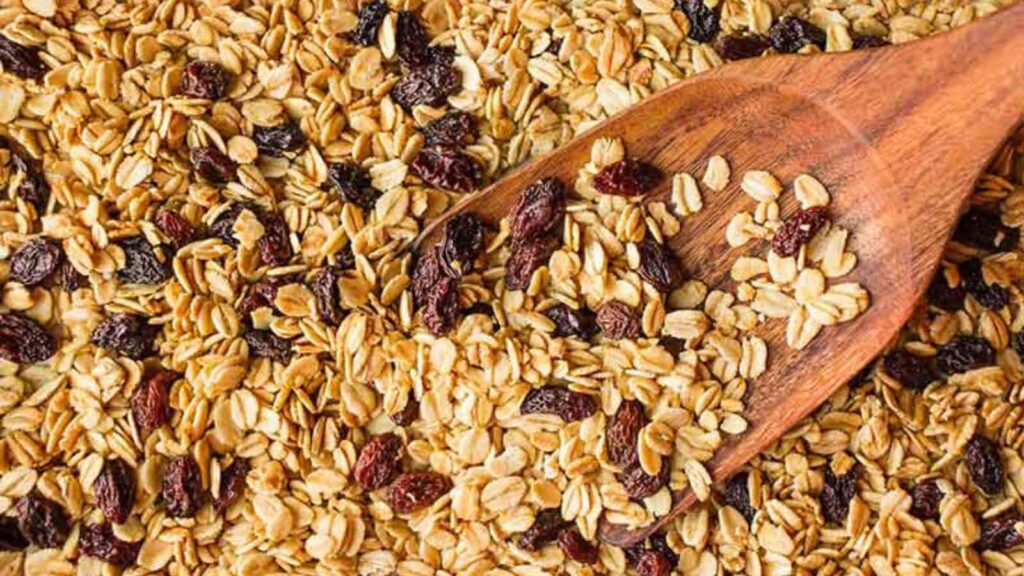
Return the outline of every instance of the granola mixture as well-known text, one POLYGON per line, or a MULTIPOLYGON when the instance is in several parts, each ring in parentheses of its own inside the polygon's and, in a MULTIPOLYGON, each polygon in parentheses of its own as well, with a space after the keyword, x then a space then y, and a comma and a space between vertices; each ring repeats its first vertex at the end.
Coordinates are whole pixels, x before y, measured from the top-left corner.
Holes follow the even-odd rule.
MULTIPOLYGON (((743 381, 758 364, 690 350, 651 330, 666 309, 656 292, 680 293, 712 318, 721 305, 664 266, 638 280, 641 258, 657 258, 657 243, 639 246, 668 220, 620 199, 566 205, 563 229, 530 229, 530 248, 510 254, 513 224, 486 240, 471 223, 453 231, 461 240, 435 257, 408 251, 418 231, 464 193, 674 81, 731 60, 776 52, 840 51, 907 41, 960 25, 998 9, 1003 3, 781 3, 762 0, 517 1, 297 2, 66 2, 27 0, 0 8, 0 167, 6 190, 0 206, 0 574, 450 574, 637 573, 644 574, 1024 574, 1024 335, 1018 231, 1024 220, 1024 132, 1007 144, 977 188, 927 299, 889 352, 725 486, 709 487, 701 466, 724 433, 742 432, 743 381), (698 489, 706 501, 643 546, 623 551, 593 539, 598 515, 640 524, 665 507, 665 485, 698 489), (579 284, 586 219, 607 223, 637 251, 605 259, 617 278, 608 287, 579 284), (623 303, 589 320, 570 305, 607 288, 623 303), (594 325, 607 335, 596 347, 584 341, 594 325)), ((681 175, 676 216, 700 209, 681 175)), ((805 180, 793 186, 813 211, 817 187, 805 180)), ((701 182, 714 190, 717 166, 701 182)))

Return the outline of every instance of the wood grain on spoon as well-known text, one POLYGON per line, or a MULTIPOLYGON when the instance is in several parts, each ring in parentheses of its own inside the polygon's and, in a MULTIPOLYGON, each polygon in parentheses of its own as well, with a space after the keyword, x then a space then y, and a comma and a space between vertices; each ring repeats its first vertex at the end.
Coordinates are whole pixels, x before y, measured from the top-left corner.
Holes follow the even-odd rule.
MULTIPOLYGON (((903 324, 927 286, 973 182, 1024 113, 1024 4, 1018 4, 956 31, 900 46, 830 55, 776 56, 733 63, 678 84, 612 118, 551 153, 529 163, 463 202, 424 232, 422 243, 434 243, 450 214, 468 209, 494 224, 508 213, 522 189, 541 177, 556 176, 569 185, 589 158, 591 143, 602 137, 622 137, 629 155, 653 162, 667 174, 682 171, 700 175, 709 156, 721 153, 729 160, 734 175, 731 186, 721 193, 705 192, 703 211, 684 220, 682 231, 669 242, 689 275, 716 287, 730 287, 729 268, 746 249, 731 249, 723 238, 727 223, 736 212, 752 209, 752 201, 738 188, 739 176, 750 169, 768 169, 787 183, 803 171, 815 175, 832 193, 831 218, 853 231, 851 248, 860 258, 852 277, 872 292, 872 306, 856 321, 824 330, 805 351, 790 350, 784 343, 785 322, 769 322, 761 333, 771 348, 768 370, 749 386, 745 415, 751 425, 746 433, 723 444, 707 467, 716 482, 725 479, 817 407, 877 355, 903 324)), ((693 494, 676 494, 672 513, 639 530, 604 523, 601 538, 619 546, 633 545, 692 505, 693 494)), ((651 197, 665 200, 669 192, 668 178, 651 197)))

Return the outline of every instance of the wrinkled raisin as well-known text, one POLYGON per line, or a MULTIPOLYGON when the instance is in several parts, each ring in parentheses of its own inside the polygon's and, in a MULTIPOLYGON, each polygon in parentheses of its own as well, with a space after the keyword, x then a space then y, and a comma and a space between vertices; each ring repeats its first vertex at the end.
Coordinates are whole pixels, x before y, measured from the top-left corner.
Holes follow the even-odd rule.
POLYGON ((647 474, 639 464, 633 466, 616 476, 625 488, 627 494, 631 499, 639 501, 655 494, 668 482, 670 470, 664 458, 658 474, 654 476, 647 474))
POLYGON ((213 183, 227 183, 236 179, 237 171, 237 164, 224 153, 214 146, 193 147, 190 151, 190 159, 194 170, 201 177, 213 183))
POLYGON ((21 532, 18 526, 18 522, 16 518, 8 516, 0 516, 0 551, 18 551, 26 548, 30 545, 28 541, 21 532))
POLYGON ((131 409, 134 421, 140 440, 144 443, 150 434, 154 431, 170 422, 172 412, 169 400, 170 387, 179 377, 178 373, 168 370, 159 370, 140 383, 131 397, 131 409))
POLYGON ((1024 516, 1018 511, 1012 509, 994 518, 984 520, 981 525, 981 535, 974 545, 977 550, 981 551, 992 550, 1001 551, 1024 544, 1024 533, 1016 528, 1019 523, 1024 525, 1024 516))
POLYGON ((619 301, 614 300, 606 303, 597 311, 596 321, 604 336, 614 340, 639 337, 640 332, 640 323, 634 310, 626 304, 619 301))
POLYGON ((116 243, 122 249, 125 259, 124 266, 117 271, 118 278, 126 283, 152 285, 159 284, 169 279, 172 275, 170 263, 159 259, 150 243, 143 236, 139 235, 122 239, 116 243))
POLYGON ((533 552, 540 550, 543 546, 555 540, 558 536, 569 524, 562 518, 560 508, 540 510, 536 515, 533 524, 516 538, 516 544, 522 549, 533 552))
POLYGON ((341 276, 340 270, 335 267, 327 266, 318 271, 314 276, 310 284, 311 289, 314 295, 317 311, 321 318, 327 323, 333 326, 338 326, 344 317, 340 304, 340 295, 337 282, 341 276))
POLYGON ((428 47, 426 52, 427 56, 426 59, 429 64, 451 67, 454 61, 455 55, 455 50, 454 46, 437 45, 428 47))
POLYGON ((520 414, 547 414, 556 415, 566 422, 571 422, 581 420, 590 416, 597 411, 597 404, 592 396, 560 386, 546 385, 539 388, 531 389, 526 395, 520 405, 520 414))
POLYGON ((445 223, 439 250, 442 265, 448 276, 455 278, 461 277, 465 273, 472 270, 474 262, 481 252, 484 246, 484 230, 482 222, 476 215, 468 212, 463 212, 453 217, 445 223))
POLYGON ((19 364, 31 364, 45 361, 55 354, 57 347, 56 339, 43 327, 34 320, 19 313, 0 313, 0 357, 19 364))
POLYGON ((676 256, 648 236, 637 245, 639 256, 639 265, 637 272, 642 278, 661 292, 669 292, 679 286, 683 280, 682 270, 676 256))
POLYGON ((786 53, 795 53, 805 46, 812 44, 824 49, 826 41, 826 35, 822 30, 801 17, 787 16, 774 23, 768 33, 773 47, 779 52, 786 53))
POLYGON ((171 210, 163 210, 156 215, 155 223, 161 232, 175 248, 179 249, 196 240, 196 233, 194 227, 183 217, 179 214, 171 210))
POLYGON ((396 103, 407 111, 418 105, 439 106, 445 104, 447 97, 458 92, 461 86, 461 75, 458 70, 447 65, 439 63, 434 63, 410 71, 395 84, 390 93, 391 97, 396 103))
POLYGON ((426 145, 443 145, 456 146, 468 144, 478 137, 478 131, 475 118, 472 114, 462 111, 453 111, 431 122, 423 131, 426 145))
POLYGON ((27 286, 35 286, 42 283, 55 272, 64 260, 64 253, 61 243, 54 239, 46 237, 37 237, 23 244, 12 255, 10 263, 10 278, 27 286))
POLYGON ((649 537, 650 549, 655 551, 665 556, 671 566, 676 566, 679 560, 678 556, 671 548, 668 544, 665 535, 657 532, 649 537))
POLYGON ((430 61, 428 53, 429 37, 425 27, 414 12, 408 11, 400 11, 397 17, 395 32, 395 40, 399 61, 404 65, 410 67, 417 67, 426 65, 430 61))
POLYGON ((137 360, 141 360, 152 354, 157 328, 146 323, 145 319, 136 315, 117 313, 106 318, 91 332, 91 341, 96 345, 109 351, 137 360))
POLYGON ((391 420, 396 424, 400 426, 409 426, 418 418, 419 412, 419 403, 410 392, 409 396, 403 409, 390 415, 391 420))
POLYGON ((136 482, 133 470, 125 461, 118 458, 106 460, 99 475, 94 482, 93 489, 96 501, 96 505, 104 514, 108 521, 119 524, 126 523, 134 504, 136 488, 136 482))
POLYGON ((56 283, 67 292, 72 292, 86 285, 88 281, 86 277, 77 271, 69 261, 65 259, 60 266, 57 272, 56 283))
POLYGON ((11 40, 5 35, 0 34, 0 61, 3 65, 5 71, 24 79, 40 80, 47 73, 47 67, 40 57, 38 48, 25 46, 11 40))
POLYGON ((598 332, 594 313, 585 308, 575 310, 564 304, 559 304, 547 310, 544 314, 556 325, 551 335, 559 337, 577 336, 586 340, 598 332))
POLYGON ((258 219, 262 214, 262 210, 255 204, 248 202, 241 202, 233 204, 219 214, 210 226, 210 233, 215 237, 219 238, 226 244, 233 247, 238 247, 238 241, 234 234, 233 228, 238 218, 243 212, 247 210, 255 215, 258 219))
POLYGON ((749 472, 741 472, 734 475, 727 481, 724 493, 724 502, 738 511, 748 522, 752 522, 757 510, 752 505, 750 497, 748 484, 749 476, 749 472))
POLYGON ((59 504, 36 493, 31 493, 19 499, 17 504, 18 526, 23 536, 34 545, 40 548, 57 548, 63 545, 70 532, 66 513, 59 504))
POLYGON ((987 494, 996 494, 1003 489, 1005 473, 998 447, 991 439, 976 433, 968 442, 965 449, 965 458, 969 475, 976 486, 987 494))
POLYGON ((50 197, 50 188, 42 172, 40 162, 32 158, 25 152, 19 148, 11 148, 11 160, 16 171, 22 175, 22 179, 16 190, 17 195, 23 200, 33 205, 38 212, 44 209, 50 197))
POLYGON ((432 471, 425 471, 421 472, 407 472, 398 476, 388 489, 386 495, 389 506, 396 512, 400 514, 409 514, 428 507, 451 490, 453 484, 447 477, 432 471))
POLYGON ((478 186, 482 178, 480 166, 473 157, 451 146, 430 146, 422 149, 416 157, 411 166, 412 170, 425 182, 433 187, 464 192, 469 192, 478 186))
POLYGON ((902 349, 891 351, 884 359, 883 365, 887 374, 895 379, 905 386, 918 390, 922 390, 935 379, 926 358, 921 357, 902 349))
POLYGON ((387 3, 383 0, 373 0, 362 7, 359 12, 356 26, 348 35, 352 41, 363 46, 371 46, 376 43, 378 31, 389 10, 387 3))
POLYGON ((964 244, 987 250, 998 250, 1003 251, 1010 250, 1017 246, 1020 238, 1020 230, 1003 225, 999 214, 976 208, 972 208, 962 216, 953 234, 953 239, 964 244))
POLYGON ((758 34, 752 34, 750 35, 733 35, 720 38, 715 44, 715 50, 722 58, 728 61, 733 61, 757 57, 762 55, 765 51, 771 47, 771 40, 765 36, 758 34))
POLYGON ((281 337, 269 330, 260 330, 253 329, 245 331, 243 337, 249 348, 249 352, 254 356, 267 358, 285 364, 289 362, 293 354, 291 347, 290 341, 281 337))
POLYGON ((511 234, 513 239, 518 242, 546 235, 556 236, 561 232, 565 211, 565 187, 559 179, 550 177, 539 180, 528 186, 520 195, 510 213, 511 234))
POLYGON ((696 42, 704 43, 711 42, 720 31, 719 17, 715 10, 707 5, 701 0, 675 0, 676 9, 683 11, 690 23, 689 37, 696 42))
POLYGON ((429 295, 440 281, 447 273, 442 266, 438 247, 436 246, 419 255, 414 266, 411 284, 411 288, 414 304, 418 307, 425 305, 429 295))
POLYGON ((210 61, 192 61, 185 67, 181 81, 181 94, 189 97, 216 100, 221 98, 226 94, 228 86, 231 80, 231 75, 220 64, 210 61))
POLYGON ((995 311, 999 311, 1009 303, 1009 294, 1005 287, 998 284, 990 284, 985 281, 981 260, 972 259, 962 263, 959 267, 962 283, 968 293, 972 295, 982 306, 995 311))
POLYGON ((281 277, 270 277, 250 287, 248 293, 243 297, 239 303, 238 311, 241 318, 245 321, 249 321, 251 312, 264 307, 275 308, 274 303, 278 289, 286 283, 285 279, 281 277))
POLYGON ((686 340, 680 338, 669 336, 662 336, 659 340, 659 344, 674 357, 676 357, 681 353, 687 349, 686 340))
POLYGON ((446 334, 454 325, 459 311, 458 296, 458 281, 446 276, 441 278, 430 290, 427 295, 425 304, 422 311, 422 320, 432 334, 439 336, 446 334))
POLYGON ((164 472, 163 484, 161 493, 168 516, 179 518, 194 516, 201 506, 202 494, 201 473, 197 461, 190 455, 183 455, 171 459, 164 472))
POLYGON ((933 519, 938 519, 941 502, 944 496, 944 493, 936 480, 932 479, 914 485, 912 492, 912 504, 909 512, 914 516, 922 520, 933 519))
POLYGON ((360 207, 365 210, 371 210, 375 204, 380 192, 372 186, 371 180, 367 172, 357 165, 345 163, 337 163, 329 165, 327 182, 339 195, 342 200, 360 207))
POLYGON ((965 372, 978 368, 995 364, 995 352, 986 339, 972 336, 959 335, 940 348, 935 357, 935 364, 938 370, 949 375, 965 372))
POLYGON ((638 576, 669 576, 674 568, 666 554, 652 549, 642 553, 637 561, 636 571, 638 576))
POLYGON ((856 50, 861 49, 881 47, 890 45, 889 41, 881 37, 870 35, 854 34, 852 41, 852 48, 856 50))
POLYGON ((958 286, 954 287, 950 286, 945 274, 941 271, 935 275, 932 281, 927 292, 927 301, 931 304, 939 308, 948 312, 953 312, 962 309, 966 294, 962 282, 958 286))
POLYGON ((823 227, 827 220, 827 213, 825 207, 816 206, 799 210, 784 222, 774 235, 771 246, 773 251, 778 255, 784 257, 795 256, 799 251, 801 246, 810 241, 819 230, 823 227))
POLYGON ((643 554, 649 550, 642 542, 622 549, 628 566, 636 569, 637 566, 643 554))
POLYGON ((401 472, 404 447, 402 440, 394 434, 388 433, 371 438, 361 450, 354 469, 354 477, 364 490, 373 491, 384 487, 391 483, 401 472))
POLYGON ((246 478, 250 469, 250 465, 247 459, 239 457, 235 457, 231 464, 222 470, 220 480, 219 489, 219 493, 214 502, 214 506, 217 510, 222 512, 232 505, 244 492, 246 484, 246 478))
POLYGON ((274 126, 254 126, 253 133, 253 138, 259 152, 265 156, 276 157, 283 157, 285 153, 296 151, 306 145, 306 138, 296 122, 290 120, 274 126))
POLYGON ((281 266, 287 263, 292 255, 292 249, 290 244, 288 227, 283 218, 277 214, 265 214, 261 221, 264 228, 264 233, 256 244, 263 263, 269 266, 281 266))
POLYGON ((524 241, 514 246, 512 253, 505 265, 506 274, 505 278, 507 287, 511 290, 524 290, 529 284, 535 270, 546 264, 559 245, 558 239, 549 235, 537 238, 530 241, 524 241))
POLYGON ((605 434, 605 442, 609 460, 618 467, 625 469, 638 465, 637 447, 639 434, 648 421, 643 404, 636 400, 624 400, 617 411, 608 421, 605 434))
POLYGON ((593 564, 597 562, 598 558, 598 548, 593 544, 589 542, 576 530, 565 530, 558 536, 558 545, 568 559, 584 564, 593 564))
POLYGON ((827 521, 841 525, 845 523, 848 514, 851 501, 856 494, 856 485, 859 474, 859 465, 855 465, 844 474, 836 476, 830 465, 825 465, 824 483, 820 498, 822 507, 822 511, 827 521))
POLYGON ((602 193, 623 196, 637 196, 645 194, 655 187, 661 179, 662 175, 658 169, 649 163, 634 159, 624 159, 603 168, 594 176, 593 183, 596 190, 602 193))
POLYGON ((79 539, 79 549, 83 555, 97 558, 109 563, 122 567, 133 566, 144 541, 130 542, 121 540, 114 535, 112 527, 108 522, 103 524, 86 525, 81 528, 79 539))

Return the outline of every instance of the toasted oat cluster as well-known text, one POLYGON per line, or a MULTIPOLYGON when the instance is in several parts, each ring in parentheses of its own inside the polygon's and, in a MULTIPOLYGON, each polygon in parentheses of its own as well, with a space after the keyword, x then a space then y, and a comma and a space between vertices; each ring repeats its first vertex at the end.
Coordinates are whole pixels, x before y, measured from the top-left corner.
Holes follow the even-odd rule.
POLYGON ((724 486, 711 486, 704 465, 727 436, 744 432, 744 387, 767 366, 769 349, 757 335, 760 321, 786 321, 790 346, 803 347, 820 329, 858 314, 867 305, 844 229, 827 219, 828 191, 809 175, 781 185, 768 171, 731 175, 725 157, 710 158, 704 175, 666 174, 611 141, 601 141, 575 182, 538 181, 496 231, 469 216, 451 222, 440 247, 415 253, 412 239, 459 197, 681 78, 742 58, 867 48, 941 32, 1002 7, 1003 0, 940 3, 653 0, 167 1, 85 2, 25 0, 4 5, 0 25, 0 574, 392 575, 676 574, 1021 574, 1024 570, 1024 348, 1019 229, 1024 223, 1023 133, 1005 147, 981 181, 921 309, 883 358, 724 486), (684 276, 664 242, 727 185, 751 194, 751 211, 722 232, 730 242, 749 243, 730 292, 684 276), (625 550, 597 541, 598 518, 640 526, 669 509, 671 489, 694 489, 703 503, 647 542, 625 550), (639 201, 659 181, 673 190, 666 203, 639 201))

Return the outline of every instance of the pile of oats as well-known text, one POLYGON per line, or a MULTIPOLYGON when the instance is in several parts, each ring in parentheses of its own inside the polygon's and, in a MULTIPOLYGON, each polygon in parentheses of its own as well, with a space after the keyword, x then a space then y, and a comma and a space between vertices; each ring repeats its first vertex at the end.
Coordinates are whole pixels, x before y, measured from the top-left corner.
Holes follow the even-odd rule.
MULTIPOLYGON (((681 218, 701 209, 693 176, 676 175, 674 201, 657 206, 574 189, 561 228, 516 245, 513 222, 485 239, 474 264, 458 246, 438 262, 443 292, 416 295, 414 237, 463 194, 683 77, 762 52, 842 51, 911 40, 969 22, 1004 5, 999 1, 919 4, 846 0, 833 4, 724 0, 712 6, 699 0, 312 2, 66 2, 27 0, 0 9, 0 181, 6 189, 0 210, 0 574, 400 574, 669 574, 1024 574, 1024 384, 1019 226, 1024 225, 1024 132, 1006 146, 981 181, 925 303, 887 354, 723 487, 709 487, 703 465, 725 434, 742 432, 743 382, 763 368, 764 351, 755 336, 721 329, 726 296, 689 279, 663 293, 649 286, 679 279, 667 268, 640 281, 638 269, 681 218), (667 508, 667 486, 694 488, 705 501, 643 546, 625 550, 595 542, 598 516, 639 526, 667 508), (588 340, 554 330, 586 328, 570 312, 599 307, 620 300, 635 316, 614 309, 593 320, 628 337, 588 340), (636 453, 621 452, 606 440, 618 430, 635 431, 636 453), (631 499, 626 487, 651 478, 656 491, 631 499), (508 290, 512 260, 531 271, 508 290), (701 304, 711 323, 676 314, 701 304), (677 350, 668 326, 693 347, 677 350)), ((624 156, 609 142, 594 153, 591 178, 624 156)), ((853 264, 833 239, 819 262, 840 271, 853 264)), ((798 201, 819 202, 815 184, 793 182, 798 201)), ((720 185, 720 164, 701 179, 708 190, 720 185)))

